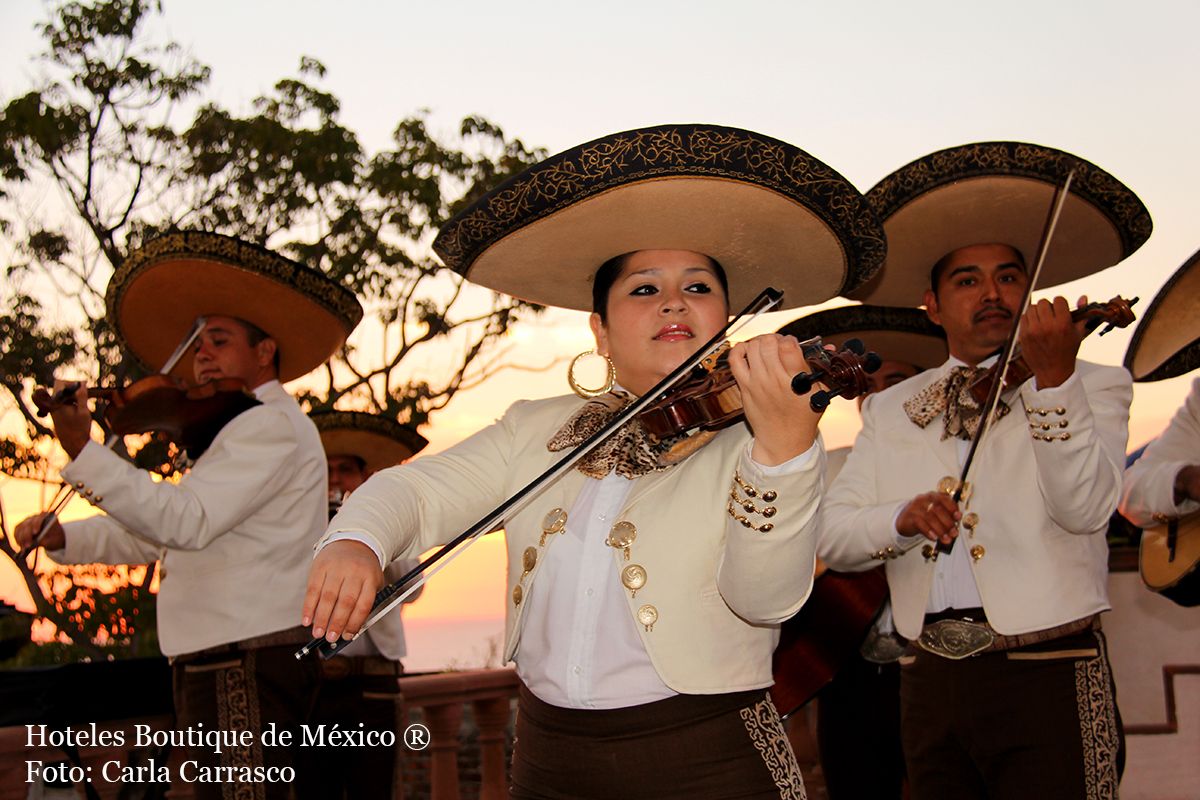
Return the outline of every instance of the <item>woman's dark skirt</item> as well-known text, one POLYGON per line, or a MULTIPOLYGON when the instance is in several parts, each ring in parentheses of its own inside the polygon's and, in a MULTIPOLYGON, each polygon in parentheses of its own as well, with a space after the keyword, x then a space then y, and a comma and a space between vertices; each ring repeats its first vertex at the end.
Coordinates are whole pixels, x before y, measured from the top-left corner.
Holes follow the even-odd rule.
POLYGON ((570 798, 605 800, 664 800, 671 797, 693 800, 743 799, 802 800, 805 796, 801 774, 776 710, 764 690, 717 695, 681 695, 639 706, 604 710, 567 709, 544 703, 521 685, 512 770, 512 799, 539 800, 570 798))

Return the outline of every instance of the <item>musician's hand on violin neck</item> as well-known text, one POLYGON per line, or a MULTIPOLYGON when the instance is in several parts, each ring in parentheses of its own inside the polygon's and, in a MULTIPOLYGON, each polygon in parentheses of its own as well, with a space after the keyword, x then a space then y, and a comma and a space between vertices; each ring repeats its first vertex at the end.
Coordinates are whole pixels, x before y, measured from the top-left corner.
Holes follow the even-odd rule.
POLYGON ((375 552, 368 545, 352 540, 338 540, 323 547, 313 560, 303 605, 301 625, 311 625, 314 638, 324 637, 332 642, 341 637, 348 639, 357 633, 371 611, 376 593, 383 586, 384 576, 375 552))
POLYGON ((815 441, 820 414, 811 410, 807 397, 797 395, 791 388, 792 376, 810 370, 795 337, 773 334, 765 334, 734 346, 729 355, 730 368, 741 392, 746 419, 754 433, 753 458, 761 464, 771 466, 783 463, 807 451, 815 441))
MULTIPOLYGON (((49 512, 43 512, 28 517, 16 526, 14 533, 19 548, 23 550, 30 548, 33 544, 47 517, 54 516, 49 512)), ((61 524, 56 520, 50 524, 45 533, 37 544, 49 550, 57 550, 65 546, 65 533, 61 524)))
POLYGON ((918 495, 906 505, 896 519, 897 532, 905 536, 924 536, 932 541, 948 544, 959 535, 958 523, 963 516, 950 495, 934 491, 918 495))
MULTIPOLYGON (((1031 304, 1021 319, 1019 339, 1023 358, 1035 376, 1038 389, 1056 387, 1065 382, 1074 372, 1076 359, 1083 334, 1072 318, 1071 311, 1065 298, 1059 296, 1052 302, 1044 300, 1031 304)), ((1080 305, 1086 304, 1086 298, 1081 298, 1080 305)))
POLYGON ((54 387, 55 394, 71 386, 78 386, 73 401, 55 405, 50 411, 56 435, 61 445, 70 458, 74 459, 91 439, 92 416, 87 403, 88 394, 86 387, 75 382, 56 380, 54 387))

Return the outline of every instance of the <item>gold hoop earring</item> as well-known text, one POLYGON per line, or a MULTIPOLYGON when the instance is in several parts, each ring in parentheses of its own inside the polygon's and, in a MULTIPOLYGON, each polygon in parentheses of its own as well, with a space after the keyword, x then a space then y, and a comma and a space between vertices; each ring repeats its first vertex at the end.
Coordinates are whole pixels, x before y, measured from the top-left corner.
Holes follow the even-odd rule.
POLYGON ((568 369, 568 382, 573 392, 578 396, 584 399, 590 399, 607 393, 613 388, 616 377, 615 366, 610 358, 592 349, 579 354, 571 362, 568 369), (590 355, 597 355, 605 360, 607 368, 606 382, 600 388, 592 389, 581 386, 574 377, 574 370, 578 362, 583 358, 590 355))

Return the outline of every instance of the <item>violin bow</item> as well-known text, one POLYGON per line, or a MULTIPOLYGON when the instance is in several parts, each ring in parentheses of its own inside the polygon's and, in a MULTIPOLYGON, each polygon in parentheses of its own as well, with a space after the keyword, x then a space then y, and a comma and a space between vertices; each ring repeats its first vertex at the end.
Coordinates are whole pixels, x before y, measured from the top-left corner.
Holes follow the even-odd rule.
POLYGON ((602 428, 499 506, 393 583, 380 589, 377 593, 370 615, 353 638, 329 642, 323 638, 314 638, 294 654, 298 660, 317 648, 323 659, 329 659, 356 640, 369 628, 423 585, 439 571, 460 555, 481 535, 495 531, 596 448, 682 380, 700 363, 723 344, 727 338, 756 317, 779 304, 784 296, 781 291, 768 287, 722 329, 651 389, 626 407, 602 428))
MULTIPOLYGON (((203 330, 207 320, 205 316, 198 316, 187 333, 159 371, 163 375, 170 373, 182 358, 203 330)), ((59 512, 75 494, 74 488, 64 482, 67 492, 59 498, 61 489, 57 492, 47 515, 29 546, 30 550, 35 550, 51 526, 57 521, 59 512)), ((111 432, 105 439, 104 446, 112 450, 121 437, 111 432)), ((31 569, 36 568, 37 562, 35 557, 34 565, 31 569)), ((80 387, 76 383, 76 391, 80 387)))
MULTIPOLYGON (((959 479, 952 496, 955 506, 961 501, 975 456, 983 440, 995 421, 1008 370, 1015 355, 1021 316, 1019 315, 1005 343, 998 360, 999 368, 996 379, 990 389, 985 408, 961 471, 959 479)), ((1075 172, 1073 167, 1068 173, 1062 185, 1057 188, 1039 245, 1034 267, 1025 290, 1020 315, 1024 314, 1029 305, 1063 207, 1068 196, 1075 172)), ((949 553, 953 548, 956 538, 948 544, 937 543, 937 551, 949 553)))

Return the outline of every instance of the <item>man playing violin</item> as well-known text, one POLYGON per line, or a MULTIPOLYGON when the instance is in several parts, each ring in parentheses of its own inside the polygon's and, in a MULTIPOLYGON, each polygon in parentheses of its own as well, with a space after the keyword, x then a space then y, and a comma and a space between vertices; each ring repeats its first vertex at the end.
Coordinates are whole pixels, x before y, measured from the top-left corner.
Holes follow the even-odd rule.
MULTIPOLYGON (((1125 371, 1077 360, 1081 334, 1063 297, 1022 306, 1043 219, 1061 174, 1031 181, 1030 152, 1044 170, 1067 159, 1085 173, 1099 168, 1053 150, 1014 143, 985 143, 934 154, 894 173, 869 192, 885 222, 890 248, 882 279, 866 294, 873 303, 916 299, 921 278, 928 317, 945 330, 950 355, 947 362, 865 400, 862 432, 822 506, 821 558, 837 570, 863 570, 885 563, 897 631, 911 642, 901 662, 902 739, 912 798, 1116 798, 1123 745, 1099 613, 1108 609, 1106 528, 1119 496, 1132 386, 1125 371), (984 410, 967 388, 996 358, 1013 331, 1034 378, 1003 393, 1000 411, 976 452, 959 504, 952 498, 984 410)), ((1107 252, 1050 251, 1040 285, 1059 283, 1114 264, 1139 244, 1136 225, 1114 233, 1116 215, 1087 214, 1098 198, 1071 194, 1059 225, 1062 242, 1114 242, 1107 252)), ((1127 208, 1141 207, 1132 193, 1117 184, 1127 208)))
POLYGON ((270 723, 291 727, 304 720, 319 679, 316 664, 297 664, 291 653, 304 636, 295 626, 295 605, 301 601, 311 549, 327 518, 325 459, 315 426, 279 383, 320 364, 303 326, 331 325, 330 339, 344 338, 353 324, 340 314, 314 312, 317 303, 279 280, 273 270, 281 264, 313 272, 259 248, 212 234, 185 233, 159 238, 130 256, 113 280, 124 283, 109 290, 110 315, 128 350, 150 363, 158 358, 149 343, 186 329, 198 313, 190 304, 203 304, 206 321, 188 358, 195 383, 240 379, 259 402, 228 421, 179 482, 157 481, 93 439, 85 392, 52 413, 56 434, 71 460, 61 473, 83 498, 105 513, 64 525, 37 515, 17 526, 21 546, 41 544, 58 563, 161 564, 157 614, 160 647, 173 665, 177 729, 253 731, 253 746, 239 748, 189 748, 188 757, 204 768, 229 767, 240 779, 192 785, 196 797, 221 797, 237 790, 239 781, 254 784, 269 797, 288 797, 292 749, 264 747, 259 734, 270 723), (268 291, 298 320, 290 326, 271 313, 259 313, 250 301, 268 291), (164 315, 157 337, 141 334, 143 313, 164 315), (149 282, 158 300, 139 311, 138 293, 149 282), (213 287, 228 290, 245 301, 228 302, 213 287), (194 275, 207 269, 211 277, 198 286, 194 275), (249 771, 274 767, 265 780, 249 771))

